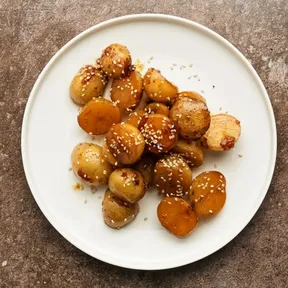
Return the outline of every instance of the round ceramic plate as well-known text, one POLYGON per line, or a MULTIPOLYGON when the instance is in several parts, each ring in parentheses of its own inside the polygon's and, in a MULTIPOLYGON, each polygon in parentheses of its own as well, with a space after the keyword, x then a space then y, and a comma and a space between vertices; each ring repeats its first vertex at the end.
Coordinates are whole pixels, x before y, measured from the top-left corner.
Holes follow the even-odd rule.
POLYGON ((28 182, 34 197, 41 210, 53 226, 71 243, 88 254, 103 261, 116 265, 129 268, 150 270, 176 267, 196 261, 218 250, 230 241, 246 226, 261 204, 269 186, 274 169, 276 154, 276 133, 274 116, 268 96, 261 81, 253 68, 240 52, 227 41, 214 32, 194 22, 172 16, 144 14, 127 16, 111 20, 97 25, 80 34, 63 47, 50 61, 40 75, 31 93, 24 116, 22 134, 22 152, 25 171, 28 182), (69 99, 69 87, 71 80, 80 67, 84 64, 94 63, 106 46, 116 42, 127 45, 135 62, 138 58, 144 65, 143 73, 150 67, 156 67, 170 80, 178 85, 180 90, 193 90, 203 94, 212 113, 227 112, 241 120, 242 134, 234 150, 224 153, 205 153, 205 164, 201 168, 193 170, 194 176, 205 170, 220 170, 227 177, 227 201, 223 210, 215 217, 201 221, 196 230, 189 236, 184 239, 179 239, 170 234, 159 224, 156 214, 156 209, 160 199, 156 192, 148 192, 140 202, 140 212, 135 221, 123 229, 113 230, 104 224, 101 211, 101 204, 105 186, 93 195, 87 186, 84 191, 76 191, 71 187, 78 181, 71 171, 70 155, 74 146, 83 141, 101 143, 101 139, 93 139, 78 127, 77 121, 78 107, 69 99))

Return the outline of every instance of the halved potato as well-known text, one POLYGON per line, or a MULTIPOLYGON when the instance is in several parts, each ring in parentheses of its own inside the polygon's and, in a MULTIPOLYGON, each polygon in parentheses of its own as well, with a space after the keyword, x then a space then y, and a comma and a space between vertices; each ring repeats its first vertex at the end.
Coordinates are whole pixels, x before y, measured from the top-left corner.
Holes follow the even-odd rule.
POLYGON ((195 210, 199 216, 206 216, 213 215, 219 212, 223 207, 226 201, 226 180, 223 174, 217 171, 210 171, 208 172, 204 172, 197 176, 192 182, 191 189, 189 193, 190 200, 194 205, 195 210))
POLYGON ((143 82, 141 74, 135 70, 131 72, 128 76, 113 80, 111 88, 111 100, 115 102, 118 107, 121 111, 130 112, 136 108, 139 104, 141 100, 142 94, 142 90, 143 82))
POLYGON ((193 100, 187 97, 180 97, 175 103, 172 107, 170 111, 170 118, 175 124, 179 131, 180 136, 186 139, 190 139, 195 140, 199 139, 208 129, 210 125, 210 113, 205 103, 201 102, 202 101, 193 100))
POLYGON ((149 104, 143 110, 149 114, 161 114, 166 116, 169 117, 169 108, 165 105, 162 103, 153 102, 149 104))
POLYGON ((181 156, 174 154, 172 155, 168 155, 163 158, 156 163, 154 170, 154 179, 155 185, 158 191, 162 194, 168 197, 171 196, 182 197, 189 192, 192 181, 192 172, 188 165, 181 156))
POLYGON ((160 222, 163 227, 164 227, 171 233, 178 237, 182 237, 186 236, 192 232, 196 227, 198 223, 198 218, 196 213, 188 203, 183 199, 175 197, 167 197, 162 200, 158 206, 157 211, 157 215, 160 222))
POLYGON ((129 114, 126 120, 125 119, 125 123, 129 124, 137 128, 138 129, 140 123, 142 118, 145 113, 143 110, 138 110, 136 111, 135 111, 129 114))
POLYGON ((71 156, 72 164, 72 169, 76 176, 86 184, 90 186, 99 186, 104 185, 108 183, 108 179, 112 171, 112 166, 107 162, 106 162, 102 152, 102 148, 99 145, 91 143, 79 143, 74 149, 71 156))
POLYGON ((178 134, 174 124, 173 124, 169 118, 163 115, 159 114, 151 114, 149 115, 144 115, 140 121, 139 128, 142 134, 143 135, 149 151, 153 153, 163 153, 167 152, 173 148, 176 143, 178 138, 178 134))
POLYGON ((153 181, 154 177, 154 168, 156 163, 156 159, 153 158, 152 155, 145 157, 138 162, 137 162, 135 166, 134 165, 135 170, 139 171, 142 175, 143 176, 146 187, 148 189, 152 188, 153 181))
POLYGON ((116 43, 117 44, 112 44, 105 48, 105 49, 102 53, 101 57, 97 62, 103 70, 108 77, 115 79, 122 77, 123 77, 129 73, 131 69, 131 56, 129 51, 126 46, 121 45, 116 43))
POLYGON ((101 135, 107 133, 113 124, 121 122, 121 116, 119 108, 110 101, 106 99, 102 98, 93 98, 82 108, 78 116, 78 123, 81 128, 88 133, 92 135, 101 135))
POLYGON ((226 151, 234 148, 235 144, 240 136, 241 130, 240 121, 234 117, 230 115, 224 114, 219 114, 211 116, 211 121, 210 126, 208 130, 202 138, 202 143, 204 148, 217 151, 226 151))
POLYGON ((98 69, 92 65, 84 65, 79 71, 77 75, 73 79, 70 85, 70 96, 75 103, 81 105, 85 104, 94 97, 97 97, 103 95, 105 87, 107 83, 107 79, 104 75, 102 70, 98 69))
POLYGON ((112 228, 119 229, 124 226, 133 221, 136 217, 139 211, 139 207, 138 203, 134 204, 129 203, 122 200, 118 198, 108 189, 105 193, 104 199, 102 203, 102 212, 105 224, 112 228))
POLYGON ((116 158, 117 162, 124 164, 132 164, 139 160, 144 150, 145 146, 145 142, 143 137, 139 130, 135 127, 129 124, 123 122, 115 125, 109 131, 106 136, 106 142, 109 149, 113 156, 116 158))
POLYGON ((190 140, 179 139, 176 144, 172 149, 172 152, 174 152, 181 155, 189 165, 191 167, 198 167, 202 165, 203 163, 203 148, 200 141, 196 141, 190 140))
POLYGON ((109 178, 109 188, 112 193, 119 198, 130 203, 135 203, 144 197, 146 191, 145 187, 145 183, 143 177, 141 173, 133 169, 129 168, 120 168, 122 169, 117 169, 112 172, 109 178))
POLYGON ((154 101, 164 103, 170 103, 173 99, 177 97, 178 88, 164 77, 162 76, 160 71, 153 68, 149 68, 144 77, 144 89, 148 97, 154 101))

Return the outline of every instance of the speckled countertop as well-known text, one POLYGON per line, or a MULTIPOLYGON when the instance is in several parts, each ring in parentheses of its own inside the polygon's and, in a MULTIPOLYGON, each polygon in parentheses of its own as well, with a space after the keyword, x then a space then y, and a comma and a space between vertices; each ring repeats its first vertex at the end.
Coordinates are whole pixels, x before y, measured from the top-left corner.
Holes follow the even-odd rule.
POLYGON ((280 288, 288 287, 288 166, 288 11, 288 0, 178 0, 116 1, 85 0, 79 1, 55 0, 48 1, 16 0, 0 0, 0 193, 0 287, 126 287, 136 288, 161 287, 194 287, 239 287, 280 288), (92 258, 77 249, 68 242, 50 225, 37 206, 28 188, 22 166, 20 146, 21 123, 26 102, 35 80, 48 61, 63 45, 80 32, 97 23, 121 15, 147 12, 172 14, 196 21, 218 32, 236 46, 251 62, 259 74, 270 95, 276 118, 278 131, 278 154, 275 172, 271 186, 261 207, 249 225, 231 242, 221 250, 203 260, 187 266, 167 271, 149 272, 127 270, 109 265, 92 258))

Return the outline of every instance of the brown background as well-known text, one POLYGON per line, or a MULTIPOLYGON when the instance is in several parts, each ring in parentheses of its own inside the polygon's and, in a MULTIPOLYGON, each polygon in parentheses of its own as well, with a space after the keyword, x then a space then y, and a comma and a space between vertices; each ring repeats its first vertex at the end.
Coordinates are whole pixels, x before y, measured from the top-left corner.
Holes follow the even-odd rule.
POLYGON ((269 1, 255 0, 225 0, 187 1, 181 0, 115 1, 86 0, 78 1, 58 0, 48 1, 44 0, 32 1, 0 0, 0 175, 0 214, 1 218, 0 237, 0 287, 145 287, 194 287, 262 287, 288 287, 288 207, 287 203, 288 153, 288 103, 287 97, 288 79, 288 0, 269 1), (74 247, 55 231, 45 218, 37 206, 28 188, 22 167, 20 145, 21 123, 26 102, 34 82, 50 58, 68 41, 86 28, 105 20, 122 15, 145 12, 173 14, 196 21, 218 32, 236 46, 253 64, 267 88, 275 113, 278 131, 278 154, 275 172, 271 186, 261 207, 253 219, 240 235, 225 247, 213 255, 196 263, 180 268, 167 271, 153 272, 133 271, 115 267, 101 262, 86 255, 74 247))

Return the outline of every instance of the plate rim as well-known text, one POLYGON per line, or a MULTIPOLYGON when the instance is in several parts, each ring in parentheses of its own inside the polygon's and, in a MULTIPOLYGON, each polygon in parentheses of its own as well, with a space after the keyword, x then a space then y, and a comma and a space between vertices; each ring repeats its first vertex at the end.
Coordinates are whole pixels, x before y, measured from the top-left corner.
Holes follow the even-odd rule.
POLYGON ((214 253, 222 248, 235 238, 248 224, 254 216, 260 207, 267 193, 273 177, 276 162, 277 150, 277 133, 274 113, 270 99, 262 81, 254 68, 243 54, 231 43, 219 34, 199 23, 181 17, 163 14, 142 13, 144 14, 134 14, 117 17, 98 23, 80 33, 70 40, 59 50, 58 50, 45 66, 39 75, 29 95, 26 105, 22 122, 21 137, 21 147, 22 161, 26 179, 32 195, 41 211, 53 227, 68 241, 74 246, 94 258, 110 264, 125 268, 143 270, 161 270, 179 267, 185 265, 190 264, 206 257, 214 253), (37 195, 36 189, 32 180, 32 176, 29 171, 29 160, 26 152, 27 142, 26 136, 28 131, 28 126, 30 113, 38 88, 41 84, 46 73, 58 58, 75 43, 85 37, 89 34, 98 30, 105 26, 120 24, 127 22, 132 22, 136 20, 157 20, 172 21, 177 24, 184 24, 192 28, 200 30, 212 36, 234 52, 242 61, 247 67, 257 83, 264 97, 265 103, 268 111, 271 128, 272 141, 271 146, 271 164, 267 172, 266 179, 262 186, 264 192, 260 195, 259 200, 248 215, 240 223, 240 225, 236 225, 237 229, 232 229, 233 233, 228 233, 225 239, 218 246, 208 249, 195 259, 190 260, 186 258, 181 258, 176 261, 166 261, 166 263, 153 263, 129 261, 122 263, 120 258, 105 254, 106 259, 103 254, 97 255, 91 253, 87 247, 82 247, 74 238, 69 236, 66 230, 61 230, 61 227, 44 208, 37 195))

